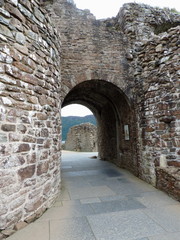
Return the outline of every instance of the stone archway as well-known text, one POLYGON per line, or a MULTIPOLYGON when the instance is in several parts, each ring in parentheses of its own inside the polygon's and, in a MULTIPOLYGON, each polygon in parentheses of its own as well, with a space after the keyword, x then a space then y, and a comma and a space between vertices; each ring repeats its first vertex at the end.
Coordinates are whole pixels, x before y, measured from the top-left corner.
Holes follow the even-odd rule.
POLYGON ((136 125, 134 120, 135 116, 132 105, 127 97, 120 88, 113 84, 109 82, 101 80, 92 80, 88 81, 85 81, 76 85, 66 96, 62 104, 62 107, 66 106, 73 103, 78 103, 83 105, 89 108, 94 114, 97 120, 98 132, 98 143, 99 155, 101 159, 113 162, 117 165, 122 167, 126 167, 137 175, 138 175, 138 171, 136 143, 136 132, 135 134, 136 125), (125 134, 125 128, 126 128, 129 133, 125 134))

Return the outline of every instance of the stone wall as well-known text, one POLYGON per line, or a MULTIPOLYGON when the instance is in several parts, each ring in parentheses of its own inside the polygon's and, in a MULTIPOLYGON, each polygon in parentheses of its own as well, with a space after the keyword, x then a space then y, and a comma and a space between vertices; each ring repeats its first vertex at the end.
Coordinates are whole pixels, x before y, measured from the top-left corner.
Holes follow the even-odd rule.
POLYGON ((1 1, 0 5, 0 229, 12 227, 19 221, 31 221, 38 216, 48 207, 49 207, 59 191, 60 181, 60 103, 59 98, 61 85, 60 70, 60 44, 59 35, 53 26, 45 10, 39 6, 39 1, 9 0, 5 1, 1 1))
POLYGON ((123 38, 122 32, 115 29, 114 20, 96 20, 94 16, 87 10, 83 10, 77 9, 75 5, 71 3, 73 1, 60 0, 56 0, 53 4, 46 7, 47 8, 52 19, 56 25, 57 29, 61 34, 62 50, 61 57, 62 55, 62 100, 66 96, 71 89, 81 82, 91 80, 105 80, 115 84, 123 90, 128 92, 129 87, 128 68, 127 61, 125 57, 127 43, 123 38))
POLYGON ((97 128, 95 125, 88 123, 85 123, 71 127, 67 135, 67 138, 65 144, 65 150, 75 151, 82 152, 97 152, 97 128))
MULTIPOLYGON (((169 45, 168 36, 162 39, 162 43, 163 49, 157 50, 161 37, 159 34, 180 24, 180 16, 168 10, 164 10, 134 3, 126 4, 121 8, 116 18, 96 21, 90 12, 77 9, 74 4, 61 0, 57 0, 49 9, 50 14, 62 36, 62 79, 63 83, 62 94, 62 100, 70 93, 73 88, 82 82, 87 81, 91 81, 95 79, 108 81, 112 83, 120 89, 124 95, 118 99, 121 102, 125 101, 124 106, 116 103, 114 107, 119 110, 116 117, 113 113, 108 113, 108 109, 112 108, 111 104, 104 106, 104 110, 101 110, 99 127, 103 128, 100 134, 99 139, 100 145, 99 149, 103 152, 107 151, 109 156, 108 143, 100 139, 113 139, 118 138, 118 143, 113 143, 118 145, 120 157, 114 155, 114 162, 120 166, 128 169, 154 185, 156 184, 156 176, 155 169, 161 156, 165 153, 157 141, 158 137, 161 139, 160 133, 163 123, 155 127, 158 132, 151 131, 151 125, 156 123, 157 119, 153 111, 156 107, 165 108, 163 101, 164 94, 169 91, 169 87, 171 83, 165 85, 157 81, 156 87, 153 91, 154 96, 159 95, 157 102, 151 99, 147 100, 147 85, 151 91, 155 84, 149 84, 149 79, 153 74, 153 78, 165 77, 167 79, 172 76, 174 86, 169 95, 168 105, 166 112, 160 113, 167 117, 169 109, 178 110, 178 103, 173 105, 174 99, 177 95, 177 86, 178 76, 177 67, 172 66, 177 64, 177 51, 178 45, 177 32, 169 36, 173 40, 172 45, 169 45), (110 136, 107 133, 107 129, 114 124, 112 118, 116 122, 120 115, 119 127, 111 131, 119 131, 119 135, 115 134, 110 136), (130 141, 124 141, 124 125, 128 125, 130 130, 130 141), (151 135, 155 142, 150 148, 147 139, 147 135, 151 135), (171 55, 169 61, 164 65, 167 59, 169 54, 171 55), (171 74, 166 71, 167 65, 171 74), (144 52, 141 51, 144 44, 144 52), (152 100, 151 105, 147 102, 152 100), (123 100, 124 96, 127 101, 123 100), (111 115, 111 119, 107 116, 111 115)), ((87 105, 96 109, 97 97, 94 97, 96 101, 90 102, 87 95, 82 101, 78 95, 80 91, 72 97, 66 97, 64 103, 67 104, 78 101, 87 105)), ((177 140, 173 140, 177 148, 169 147, 165 154, 168 159, 171 151, 175 151, 176 157, 172 156, 170 157, 177 159, 179 146, 177 140)), ((176 125, 171 136, 177 132, 178 116, 176 111, 174 124, 176 125)), ((111 91, 111 96, 116 95, 117 100, 119 95, 111 91)), ((111 102, 115 103, 116 99, 111 99, 111 102)), ((165 147, 171 145, 170 140, 165 147)), ((98 119, 99 113, 95 110, 98 119)), ((91 93, 93 96, 94 89, 91 93)))
MULTIPOLYGON (((179 51, 179 27, 175 27, 180 25, 180 15, 172 12, 167 9, 163 10, 158 8, 154 8, 143 4, 133 4, 125 4, 118 14, 116 20, 116 27, 123 30, 124 38, 127 42, 126 55, 129 65, 129 77, 134 79, 134 88, 136 107, 135 105, 138 125, 138 141, 139 167, 139 176, 149 182, 153 184, 160 186, 159 176, 156 172, 156 167, 163 167, 174 166, 179 169, 180 154, 179 149, 180 145, 179 138, 179 91, 178 87, 179 83, 179 61, 178 57, 179 51)), ((170 187, 163 188, 168 192, 172 192, 172 185, 167 185, 170 187)))
POLYGON ((155 168, 160 166, 171 166, 180 167, 179 134, 179 127, 180 121, 179 117, 180 113, 179 108, 180 101, 179 90, 179 79, 180 73, 179 62, 180 32, 180 27, 170 29, 166 32, 152 38, 146 42, 142 43, 141 47, 139 48, 137 61, 139 68, 139 72, 136 76, 136 80, 138 81, 137 89, 141 89, 140 97, 141 99, 139 112, 142 143, 142 158, 141 167, 143 178, 147 179, 150 174, 149 170, 155 174, 155 168))
POLYGON ((176 167, 172 167, 164 168, 157 167, 156 169, 157 177, 157 187, 162 190, 166 192, 171 196, 179 201, 180 201, 180 169, 176 167))

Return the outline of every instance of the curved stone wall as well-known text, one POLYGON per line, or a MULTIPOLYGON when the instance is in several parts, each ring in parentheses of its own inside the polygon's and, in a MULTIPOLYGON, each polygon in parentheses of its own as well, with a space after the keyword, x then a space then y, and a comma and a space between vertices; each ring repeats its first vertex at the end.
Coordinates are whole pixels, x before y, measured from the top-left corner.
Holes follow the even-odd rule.
POLYGON ((0 13, 0 229, 11 227, 18 222, 26 220, 31 221, 42 213, 46 208, 50 206, 59 191, 60 179, 60 99, 59 97, 61 85, 60 66, 60 44, 59 35, 53 26, 45 10, 41 8, 38 1, 16 1, 10 0, 1 2, 0 13))

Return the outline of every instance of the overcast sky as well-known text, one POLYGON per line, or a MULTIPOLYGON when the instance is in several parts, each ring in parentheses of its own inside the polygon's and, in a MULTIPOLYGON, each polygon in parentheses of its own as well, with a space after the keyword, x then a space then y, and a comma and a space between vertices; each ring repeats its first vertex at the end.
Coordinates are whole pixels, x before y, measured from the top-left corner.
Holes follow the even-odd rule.
POLYGON ((83 9, 88 9, 95 15, 97 19, 106 18, 114 16, 116 16, 120 8, 125 3, 134 2, 138 3, 142 3, 147 4, 153 6, 174 8, 179 11, 180 11, 180 0, 137 0, 133 1, 125 0, 74 0, 74 2, 78 8, 83 9))
POLYGON ((66 116, 84 116, 93 114, 89 109, 81 105, 77 104, 72 104, 67 106, 63 108, 62 107, 61 115, 65 117, 66 116))
MULTIPOLYGON (((77 8, 84 9, 89 9, 96 17, 98 19, 106 18, 116 16, 120 8, 125 3, 132 2, 148 4, 148 5, 161 7, 161 8, 165 7, 174 8, 180 12, 180 0, 143 0, 145 1, 138 0, 134 1, 122 0, 74 0, 75 5, 76 4, 77 8)), ((88 115, 93 113, 88 109, 87 108, 77 104, 73 104, 63 108, 62 111, 62 116, 73 116, 71 115, 79 116, 83 116, 88 115)))

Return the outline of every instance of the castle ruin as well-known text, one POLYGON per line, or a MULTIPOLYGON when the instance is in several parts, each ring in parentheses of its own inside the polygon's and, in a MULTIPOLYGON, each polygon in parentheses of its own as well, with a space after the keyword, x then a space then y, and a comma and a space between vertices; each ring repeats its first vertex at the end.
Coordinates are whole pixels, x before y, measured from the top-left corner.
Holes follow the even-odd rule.
POLYGON ((68 133, 67 136, 64 147, 65 150, 80 152, 97 152, 97 127, 94 125, 90 123, 81 123, 83 124, 76 125, 70 128, 68 133))

